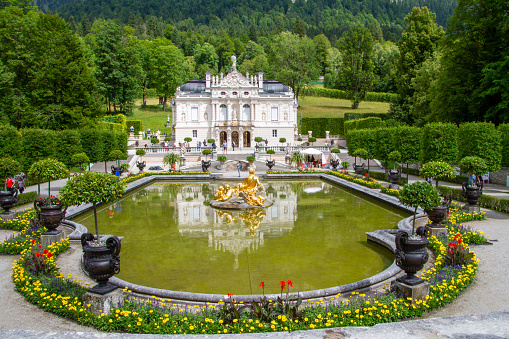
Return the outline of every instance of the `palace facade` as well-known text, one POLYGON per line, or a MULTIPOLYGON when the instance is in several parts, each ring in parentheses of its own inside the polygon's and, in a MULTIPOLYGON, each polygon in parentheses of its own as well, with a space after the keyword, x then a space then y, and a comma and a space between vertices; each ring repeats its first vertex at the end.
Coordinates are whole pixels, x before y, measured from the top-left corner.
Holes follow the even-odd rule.
POLYGON ((294 137, 297 132, 297 109, 298 105, 292 89, 277 81, 264 79, 262 71, 255 76, 247 74, 243 76, 236 68, 235 56, 232 56, 233 66, 233 71, 224 76, 213 76, 207 71, 205 79, 193 80, 186 83, 177 88, 172 104, 173 128, 176 143, 183 142, 185 137, 192 137, 192 147, 199 141, 214 139, 218 148, 226 140, 230 149, 233 140, 240 149, 255 146, 254 137, 261 137, 272 145, 278 145, 280 138, 285 138, 287 143, 293 144, 294 137))

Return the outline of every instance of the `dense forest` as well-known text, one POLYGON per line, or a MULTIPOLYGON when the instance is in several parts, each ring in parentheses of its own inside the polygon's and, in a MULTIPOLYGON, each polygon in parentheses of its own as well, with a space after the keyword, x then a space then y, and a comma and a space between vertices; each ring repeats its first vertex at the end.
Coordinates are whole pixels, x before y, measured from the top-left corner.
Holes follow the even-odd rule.
POLYGON ((93 21, 98 18, 107 19, 116 19, 133 27, 142 21, 148 24, 172 24, 177 30, 186 32, 195 31, 204 34, 228 31, 230 36, 239 38, 250 31, 256 31, 259 36, 265 36, 287 30, 292 31, 301 20, 310 38, 323 33, 333 44, 346 31, 351 23, 360 23, 369 28, 375 39, 397 42, 405 26, 404 17, 416 6, 426 6, 437 15, 437 24, 445 27, 457 4, 457 0, 300 0, 227 0, 223 1, 211 0, 151 0, 147 1, 135 0, 39 0, 35 3, 42 10, 57 13, 68 21, 81 21, 85 16, 87 20, 93 21))

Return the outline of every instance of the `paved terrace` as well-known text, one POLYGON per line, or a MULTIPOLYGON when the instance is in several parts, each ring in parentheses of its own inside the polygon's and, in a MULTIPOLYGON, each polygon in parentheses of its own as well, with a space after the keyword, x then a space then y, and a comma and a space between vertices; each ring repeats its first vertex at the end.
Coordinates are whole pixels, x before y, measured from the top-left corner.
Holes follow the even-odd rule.
MULTIPOLYGON (((509 215, 488 210, 484 210, 486 214, 486 221, 468 222, 469 226, 484 231, 492 242, 492 246, 472 246, 480 262, 476 278, 466 291, 450 304, 426 314, 419 319, 387 324, 380 324, 373 327, 351 327, 303 331, 290 333, 279 333, 232 335, 213 335, 214 338, 232 337, 267 338, 509 338, 509 290, 506 285, 509 274, 509 231, 509 215)), ((164 336, 154 335, 134 335, 114 333, 102 333, 93 328, 82 326, 74 322, 43 311, 26 301, 15 291, 11 278, 12 264, 19 256, 1 255, 0 263, 0 338, 132 338, 158 338, 164 336)), ((485 185, 485 194, 509 198, 509 188, 496 185, 485 185)), ((215 162, 210 170, 227 178, 238 178, 237 171, 223 172, 215 170, 215 162)), ((51 183, 51 194, 56 194, 65 184, 66 180, 59 180, 51 183)), ((143 156, 144 160, 162 166, 162 155, 157 157, 143 156)), ((189 162, 184 170, 201 170, 198 162, 189 162)), ((80 274, 78 266, 65 267, 65 271, 75 275, 80 274)), ((257 175, 265 173, 266 168, 263 162, 257 162, 257 175)), ((61 256, 74 256, 80 253, 67 253, 80 250, 73 247, 61 256)), ((104 163, 93 165, 93 170, 104 171, 104 163)), ((0 230, 0 239, 9 236, 10 231, 0 230)), ((289 168, 281 162, 275 169, 280 171, 289 168)), ((211 335, 187 335, 192 338, 207 338, 211 335)), ((42 195, 49 194, 45 183, 41 188, 42 195)), ((238 160, 245 159, 246 152, 238 152, 238 160)), ((410 175, 410 182, 423 179, 410 175)), ((37 191, 37 186, 30 186, 26 191, 37 191)), ((229 159, 237 158, 237 154, 229 152, 229 159)), ((447 186, 459 187, 459 185, 439 182, 447 186)), ((246 177, 246 171, 241 176, 246 177)))

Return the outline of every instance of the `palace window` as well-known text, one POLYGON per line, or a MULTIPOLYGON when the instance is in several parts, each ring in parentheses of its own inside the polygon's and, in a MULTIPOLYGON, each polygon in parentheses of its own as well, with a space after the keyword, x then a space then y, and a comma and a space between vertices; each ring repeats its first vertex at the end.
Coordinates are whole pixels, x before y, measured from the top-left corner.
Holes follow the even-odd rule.
POLYGON ((274 121, 278 121, 278 107, 272 107, 271 110, 271 120, 274 121))
POLYGON ((244 104, 246 105, 243 105, 243 113, 242 120, 245 121, 250 121, 251 119, 251 115, 250 106, 248 104, 244 104))
POLYGON ((196 107, 192 107, 191 109, 192 121, 198 121, 198 108, 196 107))
POLYGON ((192 130, 192 135, 195 139, 197 136, 197 130, 192 130))
POLYGON ((227 121, 227 106, 223 104, 220 107, 220 121, 227 121))
POLYGON ((273 137, 277 137, 277 130, 275 129, 273 130, 272 131, 272 135, 273 137))

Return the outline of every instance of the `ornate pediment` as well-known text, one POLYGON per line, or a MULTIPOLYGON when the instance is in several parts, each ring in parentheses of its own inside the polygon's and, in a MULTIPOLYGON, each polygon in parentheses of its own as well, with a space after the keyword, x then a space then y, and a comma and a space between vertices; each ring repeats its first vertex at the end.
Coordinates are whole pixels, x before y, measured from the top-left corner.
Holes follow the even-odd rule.
POLYGON ((233 71, 229 73, 228 73, 226 77, 222 78, 218 86, 216 87, 227 87, 232 88, 249 87, 253 86, 250 81, 239 72, 237 71, 233 71))

